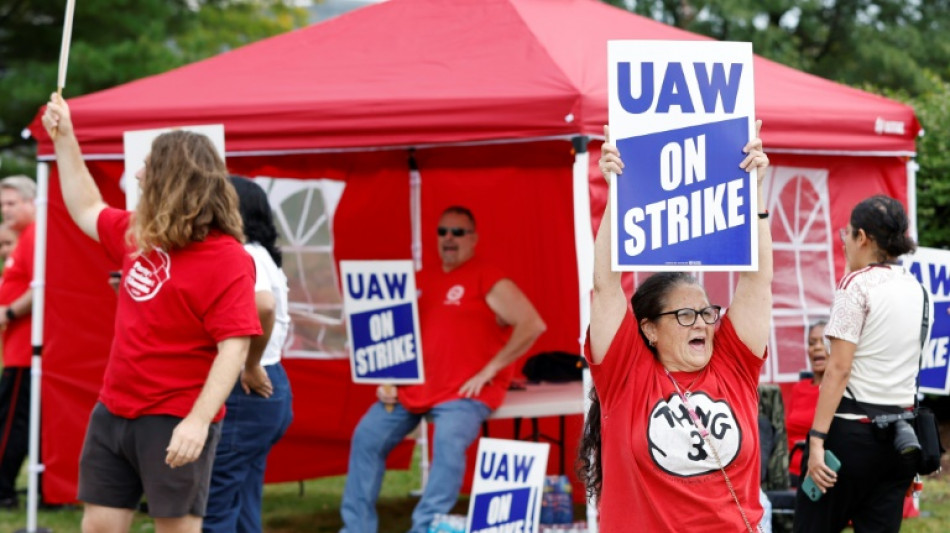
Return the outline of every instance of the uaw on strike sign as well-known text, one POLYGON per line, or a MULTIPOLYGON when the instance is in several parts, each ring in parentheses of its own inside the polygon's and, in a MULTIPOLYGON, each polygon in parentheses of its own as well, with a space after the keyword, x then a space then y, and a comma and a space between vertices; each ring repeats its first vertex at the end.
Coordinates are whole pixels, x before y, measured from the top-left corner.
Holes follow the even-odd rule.
POLYGON ((537 533, 539 524, 541 501, 550 444, 487 438, 481 438, 479 442, 466 529, 470 533, 537 533))
POLYGON ((619 149, 625 168, 611 189, 612 269, 664 271, 674 270, 741 271, 757 270, 756 177, 738 167, 745 156, 742 149, 755 133, 751 43, 690 41, 609 41, 608 52, 609 121, 611 140, 619 149))
POLYGON ((424 382, 413 261, 340 261, 347 330, 351 351, 351 370, 354 383, 412 384, 424 382))
POLYGON ((923 348, 920 375, 920 392, 943 395, 950 395, 950 318, 950 251, 930 248, 918 247, 915 253, 901 258, 905 268, 918 279, 929 294, 931 327, 929 336, 923 348))

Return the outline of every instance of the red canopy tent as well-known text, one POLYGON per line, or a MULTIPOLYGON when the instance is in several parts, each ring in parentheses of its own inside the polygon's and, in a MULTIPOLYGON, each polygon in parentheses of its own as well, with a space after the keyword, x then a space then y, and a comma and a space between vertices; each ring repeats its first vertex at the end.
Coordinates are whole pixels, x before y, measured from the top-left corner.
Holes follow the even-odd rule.
MULTIPOLYGON (((244 175, 342 182, 346 187, 331 218, 332 260, 416 257, 425 266, 437 261, 433 235, 439 211, 449 204, 464 203, 475 211, 481 236, 478 253, 503 267, 536 304, 550 327, 531 351, 578 351, 590 272, 591 213, 602 213, 607 188, 590 162, 607 119, 606 41, 610 39, 706 39, 591 0, 392 0, 156 76, 70 100, 79 139, 92 172, 110 204, 122 205, 123 131, 206 123, 224 123, 229 168, 244 175), (411 179, 407 162, 411 153, 420 171, 411 179)), ((874 191, 887 193, 913 204, 908 168, 919 126, 911 108, 758 58, 755 63, 757 116, 766 122, 762 134, 775 166, 776 184, 768 192, 776 241, 776 328, 766 380, 790 380, 806 363, 802 328, 809 316, 827 311, 835 272, 842 268, 841 252, 832 246, 830 229, 844 226, 851 205, 874 191)), ((44 353, 43 416, 44 497, 50 502, 67 502, 75 498, 76 464, 86 421, 95 399, 111 340, 114 299, 105 278, 112 267, 97 246, 73 228, 59 195, 54 169, 51 175, 44 353)), ((350 432, 373 396, 373 388, 350 385, 348 363, 340 359, 287 359, 295 396, 295 424, 271 456, 268 476, 273 482, 344 473, 350 432)), ((705 276, 711 298, 727 302, 732 278, 725 274, 705 276)), ((40 162, 53 161, 52 146, 37 119, 30 128, 39 141, 40 162)))

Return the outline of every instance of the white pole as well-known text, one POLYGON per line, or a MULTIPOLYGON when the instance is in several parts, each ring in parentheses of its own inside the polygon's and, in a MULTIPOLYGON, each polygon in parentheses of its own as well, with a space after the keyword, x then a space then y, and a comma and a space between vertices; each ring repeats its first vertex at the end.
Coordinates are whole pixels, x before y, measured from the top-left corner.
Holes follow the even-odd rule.
MULTIPOLYGON (((65 86, 72 32, 75 4, 75 0, 67 0, 65 11, 60 54, 59 59, 57 85, 57 95, 61 97, 65 86)), ((57 128, 54 127, 51 132, 51 138, 55 140, 57 133, 57 128)))
POLYGON ((426 418, 423 417, 419 426, 419 431, 420 435, 417 443, 420 449, 421 456, 420 461, 420 470, 421 476, 419 494, 423 493, 428 483, 429 473, 431 466, 429 460, 428 426, 426 418))
MULTIPOLYGON (((414 155, 410 152, 409 160, 410 200, 411 230, 411 251, 416 272, 420 271, 422 266, 421 219, 421 176, 414 155)), ((418 428, 419 436, 416 443, 421 453, 420 464, 420 488, 409 492, 413 495, 422 495, 428 482, 430 466, 429 461, 427 420, 423 417, 418 428)))
POLYGON ((911 159, 906 162, 908 210, 910 230, 909 232, 911 236, 915 241, 919 241, 918 229, 917 206, 916 181, 916 174, 919 166, 915 159, 911 159))
POLYGON ((414 262, 414 266, 417 273, 422 267, 421 220, 421 176, 413 154, 410 151, 409 162, 410 201, 411 219, 411 251, 414 262))
POLYGON ((579 294, 579 334, 578 341, 582 351, 590 315, 590 300, 593 287, 593 268, 594 242, 591 221, 589 183, 589 171, 590 155, 587 149, 588 138, 584 136, 572 138, 575 154, 575 159, 573 167, 573 201, 575 246, 579 294))
POLYGON ((27 526, 26 533, 35 533, 49 530, 37 528, 37 513, 39 501, 39 475, 45 468, 40 461, 40 412, 42 363, 41 359, 42 347, 45 293, 45 279, 47 228, 49 166, 45 163, 39 163, 37 169, 37 196, 35 200, 36 207, 34 265, 34 278, 31 284, 33 292, 31 342, 33 349, 31 364, 30 414, 29 418, 27 526))
POLYGON ((59 61, 57 89, 61 97, 62 90, 65 86, 72 31, 75 0, 67 0, 67 3, 65 12, 59 61))
MULTIPOLYGON (((582 354, 586 333, 590 319, 590 303, 593 286, 593 271, 594 241, 591 220, 589 188, 589 174, 590 156, 587 146, 589 138, 582 136, 572 138, 575 155, 573 170, 573 198, 575 245, 578 279, 579 301, 579 347, 582 354)), ((598 515, 595 501, 589 500, 587 506, 587 523, 589 533, 598 533, 598 515)), ((589 406, 588 394, 592 386, 589 371, 584 370, 584 407, 585 419, 589 406)))

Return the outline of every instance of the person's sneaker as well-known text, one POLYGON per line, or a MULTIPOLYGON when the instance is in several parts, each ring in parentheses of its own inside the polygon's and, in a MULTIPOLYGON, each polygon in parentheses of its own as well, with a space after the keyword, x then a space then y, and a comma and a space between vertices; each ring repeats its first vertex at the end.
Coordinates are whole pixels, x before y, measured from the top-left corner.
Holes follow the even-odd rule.
POLYGON ((13 497, 0 498, 0 510, 15 510, 19 508, 19 504, 17 496, 11 496, 13 497))

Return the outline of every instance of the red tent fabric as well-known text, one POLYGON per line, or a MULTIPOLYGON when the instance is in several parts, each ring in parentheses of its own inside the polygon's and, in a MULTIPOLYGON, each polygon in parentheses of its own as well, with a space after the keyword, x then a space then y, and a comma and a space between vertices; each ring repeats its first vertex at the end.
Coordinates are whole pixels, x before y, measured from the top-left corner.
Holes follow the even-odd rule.
MULTIPOLYGON (((610 39, 701 40, 705 38, 590 0, 392 0, 155 76, 71 100, 82 145, 88 154, 122 154, 121 131, 197 123, 224 123, 230 153, 402 145, 599 134, 607 120, 606 41, 610 39)), ((755 63, 757 115, 765 121, 769 144, 772 148, 861 152, 912 152, 919 126, 910 107, 757 58, 755 63), (894 124, 898 133, 883 133, 883 121, 894 124)), ((52 154, 50 142, 34 122, 41 157, 52 154)))
MULTIPOLYGON (((530 351, 578 351, 580 317, 572 187, 574 156, 571 137, 600 135, 607 120, 606 43, 607 39, 705 39, 591 0, 393 0, 146 79, 70 100, 78 135, 91 170, 109 203, 122 206, 122 131, 223 122, 230 170, 250 176, 336 180, 347 184, 333 220, 334 260, 409 258, 412 244, 407 158, 412 148, 422 176, 420 213, 423 265, 437 261, 433 235, 440 210, 453 202, 470 205, 478 216, 479 253, 506 270, 538 307, 549 328, 530 351)), ((906 156, 912 155, 919 126, 911 108, 756 58, 757 116, 765 121, 763 136, 776 164, 789 171, 769 206, 789 209, 789 217, 773 217, 773 232, 782 231, 789 248, 777 255, 776 329, 787 328, 773 346, 771 378, 793 375, 805 364, 800 332, 809 309, 825 306, 831 282, 817 283, 817 294, 799 294, 797 276, 804 270, 822 272, 841 269, 840 253, 828 242, 822 258, 792 250, 801 237, 793 230, 812 218, 799 205, 824 205, 823 229, 841 227, 856 196, 886 191, 906 201, 906 156)), ((55 167, 51 175, 44 353, 43 416, 44 497, 49 503, 74 500, 77 461, 88 414, 95 401, 111 338, 115 299, 105 280, 111 266, 99 248, 70 223, 57 187, 55 167)), ((345 472, 350 432, 373 397, 373 387, 350 385, 346 360, 287 360, 295 397, 295 423, 269 459, 269 481, 304 479, 345 472)), ((599 145, 591 145, 591 212, 599 219, 606 190, 594 167, 599 145)), ((706 279, 711 298, 728 302, 729 274, 719 274, 706 279)), ((42 160, 52 160, 52 145, 36 119, 31 126, 42 160)), ((392 460, 405 466, 408 444, 392 460)), ((567 427, 575 433, 581 417, 572 417, 567 427)))

